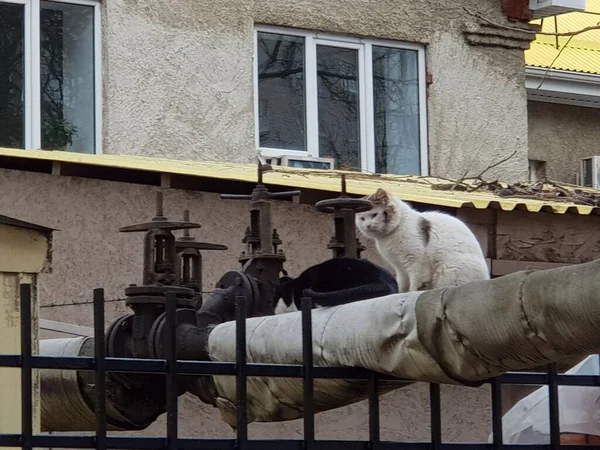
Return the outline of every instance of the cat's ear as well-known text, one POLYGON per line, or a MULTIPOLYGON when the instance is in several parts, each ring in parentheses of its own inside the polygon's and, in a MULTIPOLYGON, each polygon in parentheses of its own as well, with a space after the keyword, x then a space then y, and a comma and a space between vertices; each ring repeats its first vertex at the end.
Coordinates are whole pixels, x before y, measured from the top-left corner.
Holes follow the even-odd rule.
POLYGON ((374 203, 386 205, 389 201, 389 197, 388 192, 381 188, 378 188, 376 192, 372 195, 371 199, 374 203))

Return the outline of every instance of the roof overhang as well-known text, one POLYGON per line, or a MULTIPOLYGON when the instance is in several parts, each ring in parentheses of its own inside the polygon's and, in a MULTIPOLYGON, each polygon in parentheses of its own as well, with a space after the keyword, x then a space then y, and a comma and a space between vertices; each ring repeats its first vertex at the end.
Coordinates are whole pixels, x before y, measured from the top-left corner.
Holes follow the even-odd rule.
MULTIPOLYGON (((256 165, 203 161, 186 161, 122 155, 93 155, 59 151, 24 150, 0 148, 0 168, 72 177, 90 178, 171 188, 209 192, 248 193, 257 180, 256 165)), ((456 208, 495 209, 510 211, 548 212, 558 214, 572 213, 581 215, 600 214, 600 207, 590 206, 561 201, 514 197, 502 197, 490 192, 463 191, 439 188, 448 185, 448 180, 414 176, 380 175, 355 172, 347 172, 347 194, 360 196, 371 194, 381 187, 407 201, 439 207, 456 208)), ((340 171, 321 171, 273 166, 273 170, 264 173, 264 181, 272 191, 287 191, 290 187, 303 190, 300 202, 312 204, 316 201, 338 195, 340 188, 340 171)))
POLYGON ((526 69, 526 86, 528 99, 532 101, 554 103, 588 107, 595 108, 600 108, 600 75, 528 66, 526 69))
POLYGON ((0 224, 7 225, 15 227, 24 229, 28 229, 41 232, 42 233, 50 235, 54 231, 61 231, 55 228, 51 228, 35 224, 18 219, 2 215, 0 215, 0 224))

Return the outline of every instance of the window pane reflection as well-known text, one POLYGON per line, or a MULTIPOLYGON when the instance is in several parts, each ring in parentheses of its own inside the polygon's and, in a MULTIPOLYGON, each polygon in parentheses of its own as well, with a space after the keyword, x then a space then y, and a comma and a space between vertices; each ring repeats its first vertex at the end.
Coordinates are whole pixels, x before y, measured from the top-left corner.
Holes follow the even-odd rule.
POLYGON ((40 18, 41 60, 41 140, 43 149, 66 150, 88 153, 94 153, 95 142, 94 81, 94 8, 88 6, 42 1, 40 18))
POLYGON ((24 108, 24 9, 23 5, 0 3, 0 147, 21 148, 25 147, 24 138, 25 119, 24 108))
POLYGON ((258 74, 259 108, 259 142, 261 147, 291 150, 306 150, 305 125, 306 120, 305 95, 304 38, 267 33, 258 33, 258 74))
POLYGON ((353 49, 317 45, 317 79, 318 101, 319 131, 319 155, 323 157, 334 157, 337 169, 360 169, 361 165, 360 150, 360 117, 358 63, 358 51, 353 49))
POLYGON ((375 152, 376 172, 381 173, 404 174, 420 174, 420 139, 419 116, 418 65, 417 51, 373 46, 373 78, 374 100, 375 136, 375 152))

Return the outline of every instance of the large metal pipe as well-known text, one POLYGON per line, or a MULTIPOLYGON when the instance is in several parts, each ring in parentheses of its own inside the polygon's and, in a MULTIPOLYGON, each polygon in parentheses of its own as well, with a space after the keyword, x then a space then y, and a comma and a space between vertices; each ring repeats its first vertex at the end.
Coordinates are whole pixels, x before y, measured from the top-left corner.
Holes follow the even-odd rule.
MULTIPOLYGON (((589 263, 536 272, 521 272, 493 280, 480 281, 453 288, 393 295, 312 311, 314 365, 360 367, 414 381, 474 385, 508 371, 530 369, 553 362, 570 362, 600 351, 600 260, 589 263)), ((93 430, 93 395, 86 394, 83 372, 51 378, 49 371, 42 371, 42 422, 45 430, 93 430)), ((301 312, 247 319, 247 362, 297 364, 303 359, 301 312)), ((303 409, 302 379, 249 377, 247 387, 249 421, 281 421, 302 417, 303 409)), ((163 412, 164 396, 151 387, 137 392, 117 383, 109 383, 113 403, 117 398, 119 405, 110 405, 110 423, 113 429, 141 429, 163 412), (140 408, 139 404, 151 404, 151 409, 140 408), (154 403, 143 394, 157 397, 154 403)), ((217 377, 199 377, 192 391, 204 401, 218 407, 225 423, 236 426, 236 377, 217 377)), ((365 383, 317 379, 314 385, 314 411, 325 411, 364 399, 367 394, 365 383)), ((215 325, 211 323, 197 338, 203 342, 202 353, 215 361, 236 361, 235 321, 215 325)), ((45 355, 89 355, 93 347, 89 338, 43 341, 41 348, 45 355)), ((384 391, 401 386, 399 382, 383 384, 384 391)))
MULTIPOLYGON (((42 431, 95 431, 95 426, 93 373, 73 370, 51 370, 41 369, 40 373, 41 405, 41 425, 42 431)), ((107 397, 107 429, 115 431, 126 430, 138 430, 143 429, 150 425, 163 410, 157 411, 151 408, 142 409, 135 414, 131 414, 136 407, 136 403, 132 402, 129 409, 122 406, 127 403, 123 397, 117 406, 113 400, 115 393, 126 392, 125 387, 114 382, 107 384, 107 390, 113 391, 107 397)), ((44 340, 40 341, 40 355, 46 356, 63 357, 93 356, 93 338, 87 337, 44 340)))

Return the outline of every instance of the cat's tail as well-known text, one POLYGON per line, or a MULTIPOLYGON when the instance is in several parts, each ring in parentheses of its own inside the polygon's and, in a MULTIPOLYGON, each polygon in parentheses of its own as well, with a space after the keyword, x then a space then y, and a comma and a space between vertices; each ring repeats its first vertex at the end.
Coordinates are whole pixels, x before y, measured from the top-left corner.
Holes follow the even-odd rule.
POLYGON ((311 289, 303 289, 303 295, 312 298, 314 304, 318 304, 323 307, 334 306, 393 294, 398 292, 396 284, 391 285, 379 283, 372 283, 350 288, 326 292, 318 292, 311 289))

